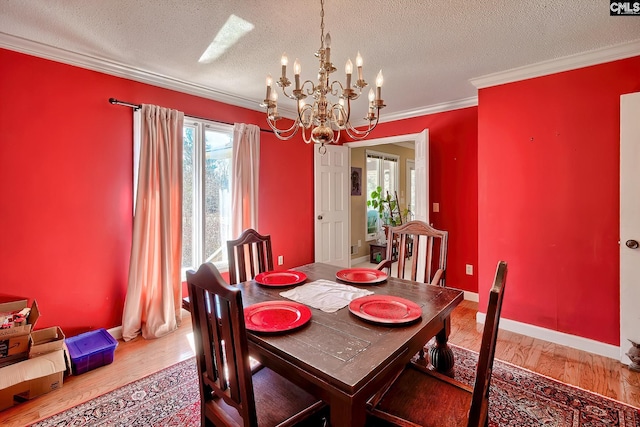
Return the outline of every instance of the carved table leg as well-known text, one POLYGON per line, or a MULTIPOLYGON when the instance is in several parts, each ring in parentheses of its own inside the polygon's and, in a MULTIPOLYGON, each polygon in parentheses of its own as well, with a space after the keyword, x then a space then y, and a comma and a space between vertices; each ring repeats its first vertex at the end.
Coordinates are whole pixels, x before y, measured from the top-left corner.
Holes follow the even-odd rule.
POLYGON ((431 361, 431 363, 437 371, 447 375, 453 376, 454 356, 453 352, 447 343, 450 330, 450 320, 448 317, 444 323, 444 327, 436 336, 436 343, 429 350, 429 354, 431 361))

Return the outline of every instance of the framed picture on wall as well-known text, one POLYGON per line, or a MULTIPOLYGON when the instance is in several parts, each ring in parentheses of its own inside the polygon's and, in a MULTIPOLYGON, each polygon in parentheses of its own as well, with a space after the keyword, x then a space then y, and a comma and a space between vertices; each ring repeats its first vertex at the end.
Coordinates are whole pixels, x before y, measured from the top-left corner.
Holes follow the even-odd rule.
POLYGON ((358 167, 351 167, 351 196, 361 196, 361 186, 362 168, 358 167))

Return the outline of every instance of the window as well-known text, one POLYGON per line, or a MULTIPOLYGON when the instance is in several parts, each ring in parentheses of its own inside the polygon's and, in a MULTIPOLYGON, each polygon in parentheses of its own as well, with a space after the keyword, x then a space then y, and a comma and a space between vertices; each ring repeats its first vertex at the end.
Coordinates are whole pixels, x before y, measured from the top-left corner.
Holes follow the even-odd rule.
POLYGON ((228 265, 226 241, 231 239, 231 167, 233 132, 232 126, 185 117, 183 128, 183 221, 182 270, 195 269, 204 262, 212 262, 220 269, 226 269, 228 265))
MULTIPOLYGON (((394 155, 366 150, 366 181, 367 201, 370 200, 370 195, 378 186, 382 188, 382 193, 385 197, 387 192, 393 197, 398 188, 398 165, 399 157, 394 155)), ((366 222, 367 226, 367 239, 374 239, 378 228, 378 221, 379 217, 376 211, 370 209, 367 213, 367 218, 366 222)))

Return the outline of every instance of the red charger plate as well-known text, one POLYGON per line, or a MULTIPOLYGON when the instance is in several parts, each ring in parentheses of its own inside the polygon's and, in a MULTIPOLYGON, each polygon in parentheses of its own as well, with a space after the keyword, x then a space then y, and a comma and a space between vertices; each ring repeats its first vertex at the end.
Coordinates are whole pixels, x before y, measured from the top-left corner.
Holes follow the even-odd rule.
POLYGON ((256 276, 254 280, 261 285, 275 287, 289 286, 299 284, 305 281, 307 277, 304 273, 292 270, 288 270, 286 271, 270 271, 261 273, 256 276))
POLYGON ((265 301, 267 302, 257 303, 244 308, 245 325, 248 330, 259 332, 272 333, 289 331, 301 327, 310 321, 311 317, 311 311, 307 306, 293 301, 265 301))
POLYGON ((350 269, 345 269, 341 270, 336 273, 336 278, 349 283, 360 284, 374 284, 384 282, 388 277, 386 273, 379 270, 367 268, 352 268, 350 269))
POLYGON ((421 317, 422 311, 419 305, 409 300, 399 297, 387 295, 371 295, 357 298, 350 302, 349 307, 350 312, 363 319, 377 323, 388 324, 403 324, 413 322, 421 317))

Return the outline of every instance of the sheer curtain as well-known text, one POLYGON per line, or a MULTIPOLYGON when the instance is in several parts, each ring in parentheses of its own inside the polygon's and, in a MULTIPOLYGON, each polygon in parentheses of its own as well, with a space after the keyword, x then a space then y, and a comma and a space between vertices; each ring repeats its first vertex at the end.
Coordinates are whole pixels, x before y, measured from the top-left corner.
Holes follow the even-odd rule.
POLYGON ((182 138, 184 113, 152 105, 143 104, 141 110, 139 159, 133 160, 139 162, 138 171, 134 173, 135 197, 135 213, 128 285, 123 315, 123 339, 131 340, 141 333, 144 338, 157 338, 175 330, 180 322, 182 291, 181 279, 182 201, 182 167, 183 145, 182 138))
POLYGON ((237 238, 245 228, 258 228, 258 195, 260 140, 260 129, 257 125, 235 123, 234 126, 232 164, 232 233, 233 239, 237 238))

